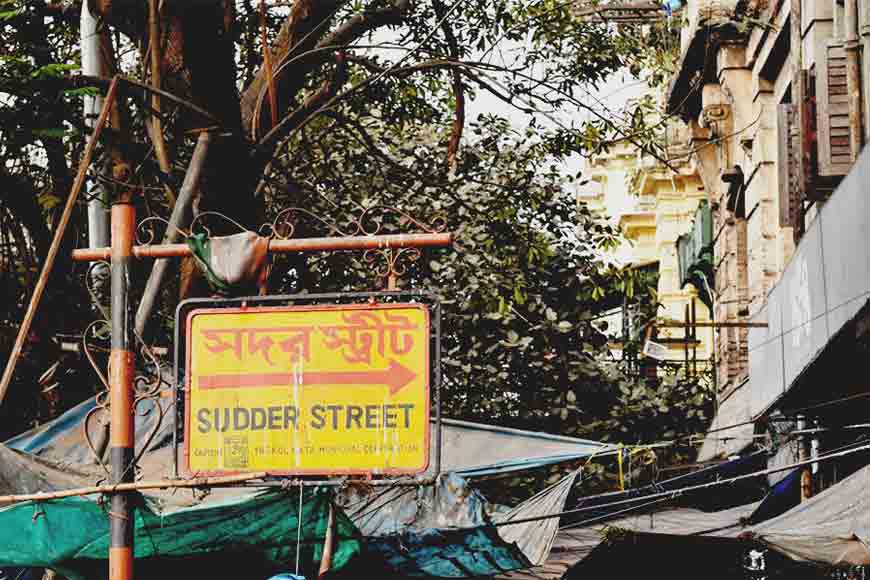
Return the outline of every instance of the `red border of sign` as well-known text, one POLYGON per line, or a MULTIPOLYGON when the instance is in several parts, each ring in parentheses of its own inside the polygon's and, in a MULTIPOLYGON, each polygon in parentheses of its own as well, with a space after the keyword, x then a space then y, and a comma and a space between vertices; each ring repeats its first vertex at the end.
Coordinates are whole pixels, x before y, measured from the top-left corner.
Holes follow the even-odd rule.
MULTIPOLYGON (((189 447, 191 376, 190 372, 191 360, 191 333, 193 316, 204 314, 230 314, 262 312, 315 311, 350 310, 380 310, 413 308, 424 311, 427 336, 425 343, 426 376, 425 389, 426 406, 431 416, 431 362, 430 358, 431 324, 429 308, 424 304, 413 303, 354 304, 286 306, 257 306, 230 308, 198 308, 187 314, 185 330, 185 387, 184 438, 182 471, 184 475, 194 477, 232 475, 263 471, 253 470, 230 471, 224 470, 191 472, 189 460, 189 447)), ((310 475, 363 475, 367 476, 384 475, 419 475, 429 468, 431 456, 430 440, 431 436, 431 425, 428 417, 424 440, 425 457, 423 465, 415 470, 402 469, 370 470, 319 470, 265 471, 270 475, 282 476, 291 475, 303 476, 310 475)))

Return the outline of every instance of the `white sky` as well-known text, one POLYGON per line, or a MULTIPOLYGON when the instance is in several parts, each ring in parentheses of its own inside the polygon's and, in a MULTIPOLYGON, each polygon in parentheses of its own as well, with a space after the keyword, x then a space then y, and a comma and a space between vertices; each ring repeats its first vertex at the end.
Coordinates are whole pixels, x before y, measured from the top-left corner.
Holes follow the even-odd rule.
MULTIPOLYGON (((596 106, 596 99, 606 103, 609 108, 618 111, 625 107, 627 101, 640 97, 648 87, 642 82, 626 72, 612 75, 597 91, 593 91, 591 96, 579 99, 592 106, 596 106)), ((494 113, 508 118, 518 131, 523 131, 530 119, 528 115, 505 103, 498 98, 485 91, 478 91, 476 98, 467 105, 467 123, 471 123, 480 115, 486 113, 494 113)), ((626 194, 615 198, 612 205, 612 213, 616 215, 629 211, 635 203, 635 198, 626 194)), ((589 116, 589 112, 581 112, 572 108, 553 115, 555 119, 564 124, 570 124, 572 117, 582 119, 589 116)), ((575 173, 586 166, 585 159, 578 155, 573 155, 565 164, 565 172, 575 173)), ((579 190, 593 190, 600 189, 594 182, 581 186, 577 185, 579 190)), ((542 118, 540 125, 547 127, 555 126, 552 121, 542 118)))

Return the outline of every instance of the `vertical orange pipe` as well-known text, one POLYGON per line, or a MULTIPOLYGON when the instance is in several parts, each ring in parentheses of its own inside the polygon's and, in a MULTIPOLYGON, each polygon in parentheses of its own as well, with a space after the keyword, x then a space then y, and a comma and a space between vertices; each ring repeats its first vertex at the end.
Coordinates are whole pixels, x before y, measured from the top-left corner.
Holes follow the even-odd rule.
MULTIPOLYGON (((125 483, 134 481, 133 463, 134 435, 133 404, 133 381, 135 365, 132 341, 132 311, 130 307, 128 294, 135 224, 135 208, 129 203, 118 203, 112 206, 111 217, 111 304, 112 348, 110 358, 110 403, 111 413, 110 436, 110 468, 113 483, 125 483)), ((109 580, 133 580, 133 512, 131 508, 131 492, 111 493, 109 514, 110 524, 109 580)))

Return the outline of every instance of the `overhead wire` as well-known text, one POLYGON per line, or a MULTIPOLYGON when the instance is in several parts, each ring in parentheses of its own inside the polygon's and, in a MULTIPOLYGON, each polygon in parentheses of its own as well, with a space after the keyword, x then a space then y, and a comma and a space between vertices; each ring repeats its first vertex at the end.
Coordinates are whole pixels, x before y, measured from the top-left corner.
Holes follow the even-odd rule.
MULTIPOLYGON (((439 27, 460 7, 464 4, 464 0, 456 0, 453 5, 449 8, 428 33, 417 45, 381 72, 357 83, 339 94, 333 96, 304 119, 291 131, 294 133, 306 125, 316 116, 332 107, 337 101, 351 96, 365 86, 376 82, 397 68, 407 59, 421 50, 425 42, 429 40, 439 31, 439 27)), ((293 117, 287 116, 261 138, 254 148, 259 149, 269 144, 284 129, 283 125, 293 117)))
MULTIPOLYGON (((588 511, 599 510, 619 505, 625 505, 659 498, 676 499, 689 492, 698 491, 718 486, 727 485, 741 481, 790 470, 815 463, 819 463, 846 456, 863 451, 870 450, 870 444, 865 444, 854 448, 841 451, 828 453, 817 457, 777 467, 764 469, 745 474, 698 484, 686 486, 678 489, 652 493, 640 497, 624 499, 591 506, 584 506, 547 514, 489 524, 489 527, 500 527, 545 520, 588 511)), ((577 524, 585 524, 600 520, 602 516, 595 517, 577 524)), ((641 505, 635 508, 640 509, 641 505)), ((610 513, 607 517, 611 517, 610 513)))

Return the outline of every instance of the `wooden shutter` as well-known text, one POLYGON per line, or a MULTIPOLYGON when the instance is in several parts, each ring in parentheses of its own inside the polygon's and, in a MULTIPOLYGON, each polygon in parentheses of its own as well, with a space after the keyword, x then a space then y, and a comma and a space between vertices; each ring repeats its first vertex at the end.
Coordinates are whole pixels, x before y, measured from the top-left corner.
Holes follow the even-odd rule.
POLYGON ((795 105, 789 104, 783 104, 778 107, 777 129, 778 135, 778 159, 779 219, 780 227, 797 227, 801 214, 801 199, 799 174, 801 145, 795 105))
POLYGON ((818 135, 818 174, 822 177, 837 177, 846 175, 851 167, 852 161, 849 120, 849 108, 846 78, 846 58, 843 42, 839 40, 827 40, 822 56, 818 62, 818 73, 816 77, 816 88, 818 135))

